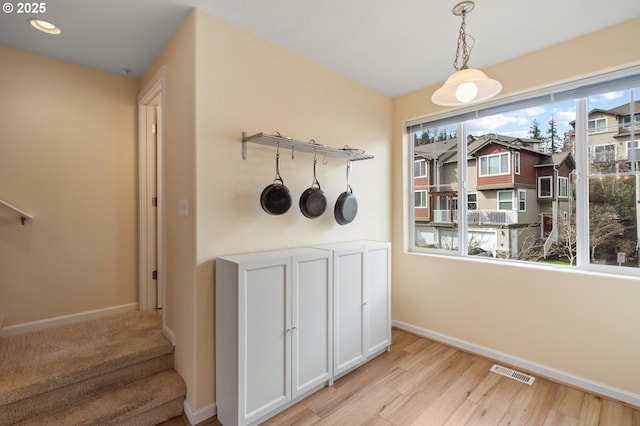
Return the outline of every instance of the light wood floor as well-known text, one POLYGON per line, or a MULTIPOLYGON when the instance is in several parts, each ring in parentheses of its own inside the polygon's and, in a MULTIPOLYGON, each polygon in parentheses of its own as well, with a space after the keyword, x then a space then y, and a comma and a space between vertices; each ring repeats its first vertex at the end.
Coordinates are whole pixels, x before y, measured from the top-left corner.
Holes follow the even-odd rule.
MULTIPOLYGON (((587 393, 538 377, 531 386, 488 371, 494 362, 394 328, 392 349, 335 382, 334 386, 325 388, 269 420, 264 425, 444 425, 609 425, 613 426, 640 425, 640 411, 621 403, 587 393)), ((176 426, 189 423, 177 417, 163 425, 176 426)), ((215 418, 202 424, 208 426, 221 425, 215 418)))

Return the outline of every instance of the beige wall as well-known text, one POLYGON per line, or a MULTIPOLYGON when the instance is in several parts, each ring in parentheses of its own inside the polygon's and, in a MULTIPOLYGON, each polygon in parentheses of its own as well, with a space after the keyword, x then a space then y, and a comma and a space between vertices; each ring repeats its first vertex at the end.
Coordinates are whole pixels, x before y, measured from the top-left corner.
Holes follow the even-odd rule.
POLYGON ((180 301, 166 300, 169 324, 176 334, 176 363, 189 388, 187 401, 195 411, 214 403, 214 260, 218 255, 363 238, 385 240, 390 238, 391 126, 392 100, 203 12, 195 11, 145 77, 145 82, 163 64, 167 66, 167 146, 166 165, 168 182, 181 181, 167 188, 167 268, 168 292, 180 301), (318 178, 331 204, 323 216, 314 220, 307 219, 298 211, 297 198, 311 184, 313 155, 303 153, 282 152, 281 174, 294 196, 294 206, 283 216, 270 216, 262 211, 259 202, 260 191, 273 181, 275 170, 275 149, 250 144, 246 162, 241 159, 241 134, 274 131, 305 141, 314 138, 318 143, 338 147, 346 144, 365 149, 377 158, 355 163, 351 184, 359 202, 359 215, 351 225, 339 226, 333 220, 333 203, 346 186, 344 160, 330 158, 325 166, 319 157, 318 178), (192 77, 189 60, 195 51, 195 137, 191 133, 193 124, 184 108, 193 108, 187 93, 172 93, 172 86, 192 77), (177 218, 177 201, 180 197, 190 199, 193 217, 177 218), (172 146, 186 151, 171 156, 172 146), (178 96, 186 101, 184 105, 176 105, 178 96), (173 241, 171 229, 180 230, 173 241), (192 244, 194 237, 197 249, 194 256, 192 244), (181 222, 197 224, 181 227, 181 222))
POLYGON ((70 314, 137 302, 137 249, 136 96, 139 82, 98 71, 0 46, 0 185, 0 198, 32 214, 35 218, 22 227, 17 217, 0 207, 0 316, 5 315, 4 327, 70 314))
POLYGON ((192 12, 184 21, 141 80, 140 88, 145 88, 158 72, 162 66, 166 66, 166 80, 163 109, 165 118, 164 125, 164 194, 160 194, 160 205, 164 207, 165 229, 165 274, 166 296, 164 307, 166 326, 175 334, 175 367, 188 384, 188 400, 192 401, 195 384, 199 379, 194 361, 195 332, 197 313, 195 309, 196 293, 195 283, 196 265, 195 191, 196 187, 195 176, 195 95, 196 91, 195 76, 195 16, 192 12), (178 216, 178 200, 187 200, 189 204, 189 217, 178 216))
MULTIPOLYGON (((616 388, 640 396, 640 378, 637 373, 640 356, 640 313, 640 284, 637 279, 583 273, 552 268, 515 266, 510 264, 412 254, 406 251, 406 207, 409 195, 406 185, 405 147, 402 138, 404 121, 442 111, 430 102, 430 97, 437 85, 396 98, 394 102, 393 167, 393 318, 416 326, 463 340, 616 388)), ((502 97, 582 77, 637 64, 640 57, 640 46, 631 42, 620 48, 620 40, 637 40, 640 35, 640 20, 636 20, 488 68, 485 73, 502 82, 504 87, 502 97)))

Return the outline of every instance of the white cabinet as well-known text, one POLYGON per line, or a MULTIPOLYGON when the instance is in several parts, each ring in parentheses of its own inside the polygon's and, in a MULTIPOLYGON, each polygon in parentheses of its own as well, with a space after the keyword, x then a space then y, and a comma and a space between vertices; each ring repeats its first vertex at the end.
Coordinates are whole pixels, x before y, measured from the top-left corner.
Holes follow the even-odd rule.
POLYGON ((297 249, 219 257, 216 262, 216 399, 218 418, 224 426, 250 424, 274 412, 297 397, 332 380, 332 310, 331 259, 328 252, 309 248, 297 249))
POLYGON ((334 376, 338 376, 358 366, 370 358, 389 348, 391 340, 390 303, 390 243, 373 241, 356 241, 352 242, 318 246, 332 253, 333 263, 334 307, 334 376))

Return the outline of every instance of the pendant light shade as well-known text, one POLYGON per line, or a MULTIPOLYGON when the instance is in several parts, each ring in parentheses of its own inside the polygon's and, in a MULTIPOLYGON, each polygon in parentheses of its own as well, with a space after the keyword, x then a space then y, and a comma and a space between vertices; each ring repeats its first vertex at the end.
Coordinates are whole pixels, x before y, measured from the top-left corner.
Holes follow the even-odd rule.
POLYGON ((435 91, 432 96, 432 101, 436 104, 446 106, 457 106, 466 105, 486 100, 494 96, 501 91, 502 87, 501 83, 495 80, 488 78, 481 70, 467 68, 458 71, 451 75, 445 82, 442 87, 435 91))
POLYGON ((453 7, 453 14, 462 18, 457 44, 456 54, 453 66, 456 72, 447 79, 442 87, 434 92, 431 99, 436 104, 446 106, 462 106, 484 101, 494 96, 500 92, 502 88, 501 83, 488 77, 480 70, 469 68, 468 65, 471 50, 475 41, 472 37, 466 34, 466 26, 465 19, 467 14, 472 11, 475 6, 474 1, 464 1, 453 7), (462 56, 462 64, 458 66, 460 56, 462 56), (467 38, 472 41, 471 46, 468 45, 467 38))

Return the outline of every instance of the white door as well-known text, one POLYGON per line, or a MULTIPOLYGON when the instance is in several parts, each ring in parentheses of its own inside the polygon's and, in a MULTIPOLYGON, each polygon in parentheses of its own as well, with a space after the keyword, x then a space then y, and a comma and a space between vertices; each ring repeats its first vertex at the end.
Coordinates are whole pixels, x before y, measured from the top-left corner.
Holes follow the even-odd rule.
POLYGON ((142 92, 138 98, 139 124, 139 229, 139 306, 141 310, 160 308, 164 306, 163 245, 163 161, 162 157, 163 149, 163 117, 162 110, 164 73, 160 72, 142 92))
POLYGON ((368 246, 365 259, 366 263, 365 296, 364 308, 365 312, 365 343, 368 356, 390 346, 391 341, 390 328, 390 245, 385 243, 378 245, 368 246))
POLYGON ((242 425, 254 421, 289 401, 291 397, 291 319, 290 312, 291 301, 290 268, 291 262, 289 256, 254 263, 250 266, 243 265, 239 272, 240 281, 238 314, 239 378, 239 413, 242 425))
POLYGON ((158 137, 160 129, 158 121, 159 113, 159 105, 149 105, 147 108, 147 125, 149 130, 147 134, 147 174, 146 178, 147 194, 146 204, 148 204, 146 225, 147 229, 147 282, 149 307, 154 308, 162 308, 163 303, 162 296, 163 293, 159 287, 158 272, 158 187, 158 137))
POLYGON ((333 263, 334 273, 334 339, 335 345, 334 374, 338 375, 365 361, 366 355, 363 342, 364 335, 363 306, 364 296, 363 292, 364 282, 364 250, 360 248, 334 251, 333 263))
POLYGON ((293 399, 314 387, 330 380, 332 372, 332 346, 330 329, 332 325, 331 311, 332 297, 331 299, 330 257, 329 252, 324 251, 316 255, 294 256, 292 263, 292 363, 293 399))

